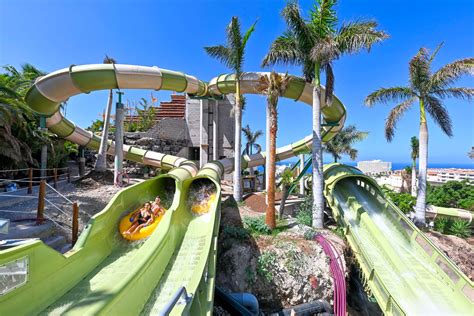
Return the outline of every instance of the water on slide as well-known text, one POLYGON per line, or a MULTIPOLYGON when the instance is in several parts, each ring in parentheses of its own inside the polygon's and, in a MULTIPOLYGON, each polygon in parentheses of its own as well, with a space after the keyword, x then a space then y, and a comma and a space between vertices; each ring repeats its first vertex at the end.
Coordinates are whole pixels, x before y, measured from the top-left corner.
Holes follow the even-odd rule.
POLYGON ((357 185, 354 178, 340 180, 334 191, 334 196, 342 207, 344 219, 350 226, 354 236, 358 241, 359 246, 369 255, 373 265, 392 295, 399 303, 407 315, 472 315, 472 311, 466 310, 464 306, 457 306, 453 299, 455 291, 443 281, 431 262, 415 250, 409 238, 398 229, 391 214, 384 211, 384 201, 380 201, 366 190, 357 185), (347 199, 352 196, 361 205, 380 231, 380 239, 375 239, 374 235, 364 226, 363 221, 358 222, 356 219, 357 211, 348 206, 347 199), (391 247, 381 247, 382 243, 391 247))

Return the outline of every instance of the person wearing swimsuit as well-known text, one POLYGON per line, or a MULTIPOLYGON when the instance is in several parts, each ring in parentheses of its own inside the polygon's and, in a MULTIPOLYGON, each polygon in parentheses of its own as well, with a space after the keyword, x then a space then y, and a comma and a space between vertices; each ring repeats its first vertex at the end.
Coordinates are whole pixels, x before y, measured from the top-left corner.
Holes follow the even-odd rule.
POLYGON ((161 200, 159 196, 157 196, 153 202, 151 204, 151 208, 153 213, 155 217, 162 216, 160 215, 164 214, 164 210, 161 204, 161 200))
POLYGON ((143 207, 130 217, 130 219, 134 222, 128 230, 123 233, 127 235, 132 235, 138 232, 140 229, 149 225, 154 221, 155 217, 152 211, 151 210, 151 205, 148 201, 143 207))

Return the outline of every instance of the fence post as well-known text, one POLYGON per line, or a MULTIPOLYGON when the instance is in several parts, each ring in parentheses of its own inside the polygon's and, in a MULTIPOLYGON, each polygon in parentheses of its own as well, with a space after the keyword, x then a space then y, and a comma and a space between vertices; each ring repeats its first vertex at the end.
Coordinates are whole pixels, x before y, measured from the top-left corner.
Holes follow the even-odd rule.
POLYGON ((79 208, 77 202, 74 202, 73 205, 73 209, 72 228, 72 246, 73 244, 73 247, 76 242, 78 237, 78 230, 79 222, 78 218, 79 212, 79 208))
POLYGON ((46 184, 45 180, 41 180, 40 182, 38 198, 38 202, 37 213, 36 224, 39 225, 43 223, 44 221, 44 216, 43 214, 44 210, 45 200, 44 202, 46 191, 46 184))
POLYGON ((53 171, 53 179, 54 183, 53 183, 55 190, 57 187, 57 168, 54 168, 53 171))
POLYGON ((32 194, 32 188, 33 190, 32 186, 33 174, 33 169, 31 168, 29 168, 28 173, 29 180, 27 193, 30 194, 32 194))
POLYGON ((67 182, 70 183, 71 182, 70 173, 70 169, 68 166, 67 171, 67 182))

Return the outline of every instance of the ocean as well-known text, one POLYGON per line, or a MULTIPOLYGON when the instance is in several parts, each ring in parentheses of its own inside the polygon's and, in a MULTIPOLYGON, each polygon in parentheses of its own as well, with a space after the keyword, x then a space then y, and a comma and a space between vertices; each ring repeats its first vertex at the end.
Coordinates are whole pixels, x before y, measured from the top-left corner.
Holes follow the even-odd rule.
MULTIPOLYGON (((456 163, 428 163, 428 168, 449 168, 470 169, 474 169, 474 162, 465 164, 467 163, 462 164, 456 163)), ((392 162, 392 170, 399 170, 403 169, 408 166, 411 166, 411 162, 392 162)), ((277 162, 277 165, 288 165, 292 166, 298 161, 284 161, 280 162, 277 162)), ((342 162, 342 163, 353 166, 357 166, 357 162, 351 161, 349 162, 342 162)), ((261 172, 263 171, 263 167, 258 167, 257 169, 261 172)), ((312 170, 311 166, 306 173, 311 173, 312 170)))

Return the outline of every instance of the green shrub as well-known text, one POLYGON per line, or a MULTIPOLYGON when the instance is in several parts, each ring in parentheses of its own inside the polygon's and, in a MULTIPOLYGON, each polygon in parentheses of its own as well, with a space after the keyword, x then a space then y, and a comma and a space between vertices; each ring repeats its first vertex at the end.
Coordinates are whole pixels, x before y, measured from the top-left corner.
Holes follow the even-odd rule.
POLYGON ((382 190, 386 196, 388 198, 404 213, 406 214, 411 212, 416 204, 416 198, 411 195, 412 194, 406 193, 398 193, 384 186, 382 190))
POLYGON ((265 224, 265 218, 264 216, 254 217, 245 216, 243 219, 243 223, 246 230, 252 234, 255 235, 259 235, 261 234, 268 235, 272 233, 271 229, 265 224))
POLYGON ((458 237, 465 238, 470 237, 471 235, 470 223, 468 221, 460 219, 455 219, 452 223, 448 228, 448 233, 454 235, 458 237))
POLYGON ((315 234, 315 231, 313 229, 309 229, 304 232, 304 239, 307 240, 314 240, 316 232, 315 234))
POLYGON ((242 227, 230 226, 224 226, 222 230, 223 233, 228 236, 235 239, 239 240, 243 240, 248 239, 249 235, 248 231, 242 227))
POLYGON ((438 217, 436 217, 434 221, 434 230, 447 235, 448 229, 451 225, 452 220, 446 217, 442 216, 438 217))
POLYGON ((262 253, 257 262, 257 274, 258 274, 263 277, 266 281, 270 282, 273 278, 273 274, 271 270, 272 267, 276 259, 276 255, 274 252, 268 251, 262 253))
POLYGON ((450 181, 440 186, 428 186, 427 195, 427 203, 430 204, 443 207, 450 207, 461 208, 470 210, 474 210, 474 186, 466 180, 462 181, 450 181))
POLYGON ((298 223, 304 225, 312 227, 312 206, 313 202, 312 195, 305 195, 304 200, 299 206, 297 211, 296 214, 296 219, 298 223))

